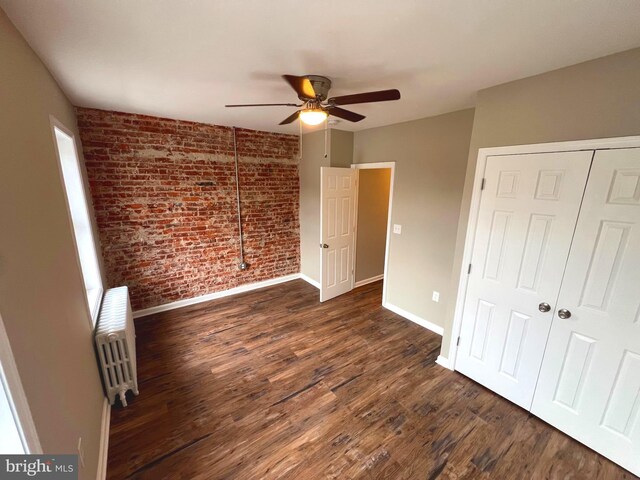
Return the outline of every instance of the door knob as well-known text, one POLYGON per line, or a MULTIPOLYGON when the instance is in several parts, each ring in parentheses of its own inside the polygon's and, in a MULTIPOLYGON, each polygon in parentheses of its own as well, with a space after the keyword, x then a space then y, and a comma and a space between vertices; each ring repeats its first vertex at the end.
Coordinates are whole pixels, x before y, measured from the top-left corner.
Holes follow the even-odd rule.
POLYGON ((550 305, 548 303, 544 302, 539 304, 539 311, 545 313, 550 311, 551 309, 550 305))
POLYGON ((322 243, 320 245, 321 248, 329 248, 329 245, 322 243))
POLYGON ((567 319, 571 317, 572 315, 570 311, 566 309, 560 309, 558 312, 558 314, 559 318, 563 319, 567 319))

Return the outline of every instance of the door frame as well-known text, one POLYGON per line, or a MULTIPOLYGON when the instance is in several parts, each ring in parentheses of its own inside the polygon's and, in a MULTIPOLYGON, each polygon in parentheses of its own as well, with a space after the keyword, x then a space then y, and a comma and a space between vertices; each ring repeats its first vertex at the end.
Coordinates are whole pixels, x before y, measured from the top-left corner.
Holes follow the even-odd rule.
POLYGON ((461 329, 468 282, 468 269, 472 261, 472 251, 475 240, 481 197, 482 184, 488 156, 497 156, 592 150, 598 150, 632 148, 640 147, 640 136, 620 137, 533 144, 483 148, 479 148, 474 177, 473 186, 462 260, 460 271, 451 335, 449 342, 449 352, 448 363, 439 357, 438 363, 454 371, 458 350, 457 344, 461 329))
POLYGON ((382 306, 386 308, 387 304, 387 285, 390 244, 392 221, 392 211, 394 188, 394 184, 396 161, 389 162, 379 162, 351 164, 351 168, 356 170, 357 177, 356 192, 355 215, 355 225, 353 265, 354 277, 355 282, 355 264, 357 255, 358 215, 358 204, 360 183, 358 170, 363 169, 391 169, 388 204, 387 227, 385 245, 385 258, 383 272, 383 281, 382 306))
POLYGON ((1 315, 0 316, 0 388, 6 388, 6 392, 21 439, 25 450, 27 454, 42 454, 43 452, 27 400, 13 355, 7 333, 1 315))

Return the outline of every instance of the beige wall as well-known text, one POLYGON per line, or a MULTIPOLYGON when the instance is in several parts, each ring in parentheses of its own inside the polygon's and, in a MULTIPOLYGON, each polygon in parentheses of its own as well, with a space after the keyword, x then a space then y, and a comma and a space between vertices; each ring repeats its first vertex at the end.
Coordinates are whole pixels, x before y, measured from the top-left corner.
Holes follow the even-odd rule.
POLYGON ((316 282, 320 282, 320 253, 319 249, 320 235, 320 167, 350 167, 352 162, 353 142, 353 133, 334 129, 330 129, 327 141, 327 155, 325 159, 325 130, 319 130, 303 135, 302 148, 302 159, 299 165, 300 183, 300 230, 301 272, 316 282))
MULTIPOLYGON (((635 135, 640 135, 640 49, 635 49, 480 91, 478 95, 462 205, 460 213, 451 288, 452 295, 457 291, 473 181, 478 151, 482 147, 500 146, 635 135)), ((454 303, 449 301, 442 354, 448 356, 454 307, 454 303)))
POLYGON ((386 243, 390 181, 391 177, 391 168, 381 169, 360 169, 358 183, 357 231, 355 281, 358 282, 384 274, 385 249, 386 243))
POLYGON ((450 280, 454 251, 452 247, 455 241, 474 113, 473 108, 434 117, 356 132, 354 138, 354 163, 396 162, 392 211, 392 223, 402 225, 402 235, 391 234, 387 282, 388 302, 439 326, 444 326, 447 303, 451 301, 450 280), (432 290, 440 291, 440 303, 431 300, 432 290))
POLYGON ((353 132, 349 132, 335 129, 330 129, 329 133, 330 147, 330 166, 337 167, 349 168, 353 162, 353 154, 354 136, 353 132))
POLYGON ((300 186, 300 239, 301 273, 318 282, 320 278, 320 258, 319 254, 320 224, 320 167, 329 166, 329 157, 324 158, 325 146, 325 136, 324 131, 317 131, 308 134, 304 134, 302 142, 302 159, 299 164, 300 186))
POLYGON ((85 468, 79 471, 82 479, 96 479, 103 399, 103 394, 94 354, 92 332, 81 275, 77 261, 49 120, 51 114, 77 134, 75 114, 72 107, 44 66, 0 9, 0 183, 0 308, 17 366, 43 449, 48 453, 77 453, 78 437, 82 437, 85 454, 85 468))

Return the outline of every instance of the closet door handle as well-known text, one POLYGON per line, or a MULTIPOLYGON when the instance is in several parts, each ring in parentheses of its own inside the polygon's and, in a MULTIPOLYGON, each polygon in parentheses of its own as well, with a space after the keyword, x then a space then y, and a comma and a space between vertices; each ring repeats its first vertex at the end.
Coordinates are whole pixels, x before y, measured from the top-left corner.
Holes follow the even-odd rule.
POLYGON ((571 317, 572 315, 570 311, 566 309, 560 309, 558 312, 558 314, 559 318, 563 319, 567 319, 571 317))
POLYGON ((550 311, 551 309, 550 305, 548 303, 544 302, 539 304, 539 311, 545 313, 550 311))

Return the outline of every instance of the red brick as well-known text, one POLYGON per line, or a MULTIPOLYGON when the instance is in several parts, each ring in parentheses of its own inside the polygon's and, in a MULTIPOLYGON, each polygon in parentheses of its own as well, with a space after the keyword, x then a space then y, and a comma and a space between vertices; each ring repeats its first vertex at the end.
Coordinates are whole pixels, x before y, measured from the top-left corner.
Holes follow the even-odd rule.
POLYGON ((78 122, 103 256, 107 287, 129 285, 133 309, 141 309, 298 272, 300 261, 299 238, 299 213, 298 140, 296 136, 241 129, 237 129, 241 201, 246 260, 250 266, 245 272, 238 269, 239 253, 234 174, 232 129, 227 127, 117 112, 77 108, 78 122))

